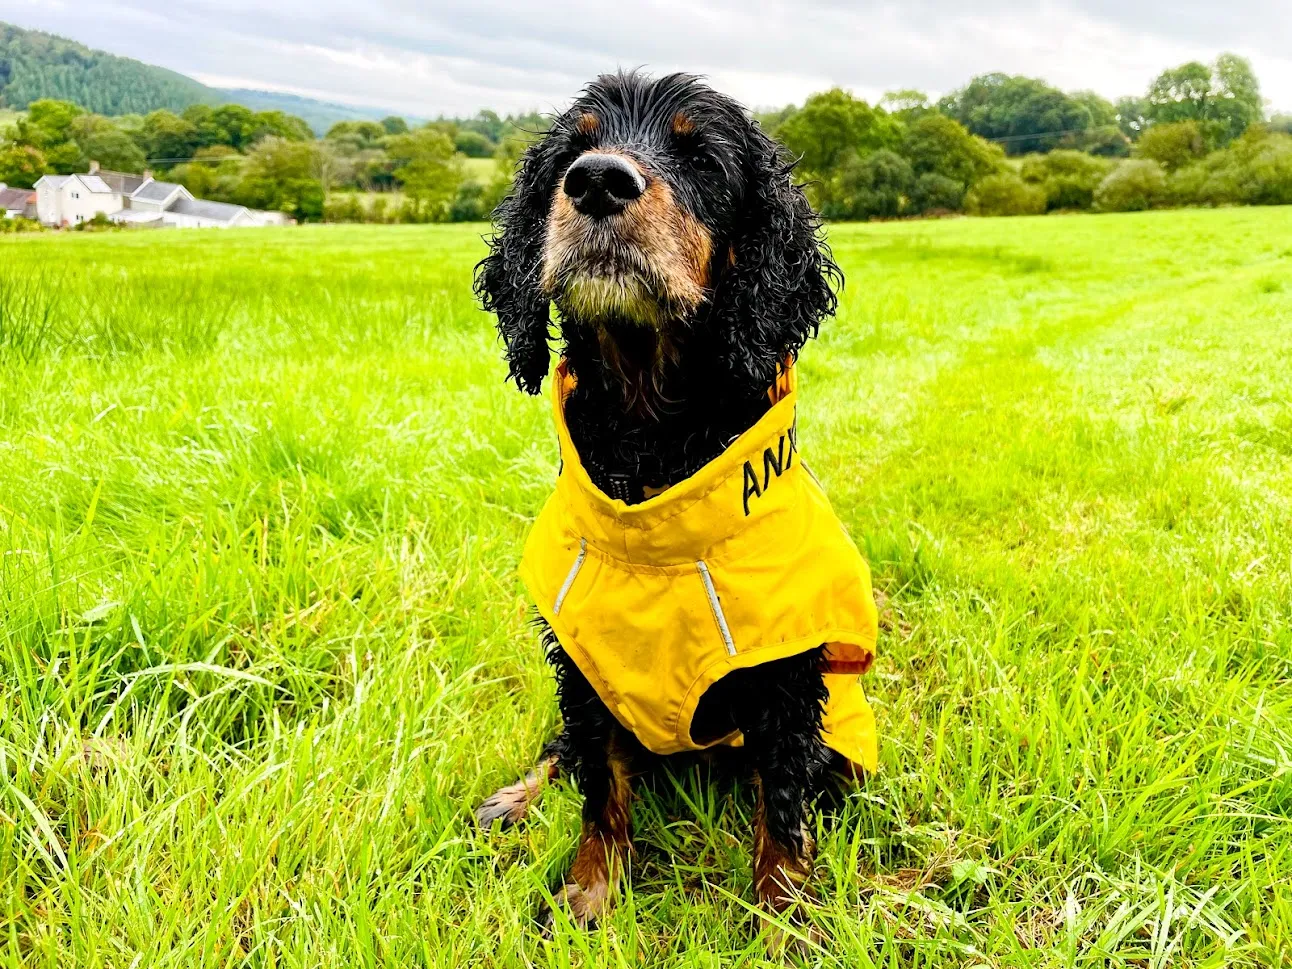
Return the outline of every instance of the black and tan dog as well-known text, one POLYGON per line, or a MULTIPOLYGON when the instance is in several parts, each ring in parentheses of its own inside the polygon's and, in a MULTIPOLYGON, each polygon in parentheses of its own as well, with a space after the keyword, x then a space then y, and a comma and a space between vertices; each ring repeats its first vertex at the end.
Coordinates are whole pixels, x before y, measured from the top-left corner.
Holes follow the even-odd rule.
POLYGON ((536 394, 549 372, 552 341, 562 350, 552 389, 563 464, 557 486, 528 540, 521 572, 541 614, 543 635, 558 682, 563 729, 529 777, 492 795, 478 810, 480 824, 516 822, 549 778, 567 771, 584 797, 582 838, 559 901, 584 925, 606 911, 630 846, 630 782, 643 759, 721 744, 743 744, 759 790, 753 844, 756 893, 764 909, 781 913, 801 893, 812 864, 806 812, 829 768, 874 769, 875 729, 857 678, 872 658, 877 624, 867 569, 800 456, 794 416, 796 354, 835 308, 840 277, 808 201, 791 180, 791 163, 739 106, 688 75, 599 77, 525 154, 512 194, 500 206, 490 255, 478 267, 476 289, 503 336, 510 375, 521 389, 536 394), (557 333, 550 330, 550 305, 558 310, 557 333))

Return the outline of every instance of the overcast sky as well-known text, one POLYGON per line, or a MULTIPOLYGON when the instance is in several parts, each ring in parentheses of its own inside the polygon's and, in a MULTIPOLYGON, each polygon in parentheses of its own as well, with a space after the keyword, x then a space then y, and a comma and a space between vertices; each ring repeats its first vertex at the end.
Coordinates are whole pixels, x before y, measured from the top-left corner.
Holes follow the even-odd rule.
POLYGON ((1108 97, 1141 93, 1161 68, 1231 50, 1250 58, 1273 109, 1292 110, 1292 0, 1026 0, 855 2, 840 0, 316 0, 0 0, 0 20, 65 35, 88 45, 168 67, 216 86, 279 90, 351 104, 373 105, 420 116, 559 107, 593 75, 620 66, 697 72, 750 106, 779 105, 836 84, 872 100, 888 89, 913 87, 941 94, 978 73, 996 70, 1042 77, 1065 89, 1091 88, 1108 97))

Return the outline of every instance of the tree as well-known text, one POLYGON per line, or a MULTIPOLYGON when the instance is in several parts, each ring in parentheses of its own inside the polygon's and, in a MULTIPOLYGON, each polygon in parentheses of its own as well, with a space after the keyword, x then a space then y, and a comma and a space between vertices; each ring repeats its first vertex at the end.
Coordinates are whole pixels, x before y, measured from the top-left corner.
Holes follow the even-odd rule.
POLYGON ((245 157, 228 146, 213 146, 199 149, 191 162, 179 164, 170 171, 168 179, 183 185, 196 197, 232 202, 238 199, 245 157))
POLYGON ((49 172, 44 156, 39 149, 29 145, 13 144, 0 144, 0 183, 4 183, 12 187, 30 188, 43 175, 49 172))
POLYGON ((81 164, 81 149, 74 140, 72 127, 75 120, 86 113, 80 107, 70 102, 48 99, 30 102, 26 116, 13 126, 13 142, 35 148, 42 154, 47 172, 65 174, 74 173, 81 164))
POLYGON ((1206 143, 1201 124, 1195 120, 1151 125, 1143 134, 1135 145, 1134 156, 1156 161, 1169 173, 1191 163, 1207 153, 1206 143))
POLYGON ((87 166, 91 160, 96 161, 105 169, 127 172, 142 172, 146 166, 145 156, 136 143, 128 135, 109 120, 97 115, 81 115, 74 120, 72 126, 73 139, 79 148, 80 156, 78 167, 87 166))
POLYGON ((1124 157, 1130 154, 1130 137, 1119 128, 1119 107, 1100 95, 1089 90, 1073 92, 1068 96, 1085 107, 1090 115, 1090 127, 1085 131, 1064 136, 1059 144, 1060 148, 1081 150, 1091 154, 1109 157, 1124 157))
POLYGON ((387 135, 394 135, 407 133, 409 129, 406 121, 401 117, 391 115, 382 119, 380 123, 387 135))
POLYGON ((969 191, 965 201, 966 208, 971 214, 985 216, 1009 216, 1042 214, 1045 210, 1047 202, 1044 191, 1036 186, 1027 184, 1017 175, 1012 172, 1002 172, 985 177, 969 191))
POLYGON ((328 141, 348 143, 361 150, 375 147, 383 143, 388 134, 384 126, 376 122, 347 120, 335 123, 328 131, 325 137, 328 141))
POLYGON ((528 138, 513 135, 504 139, 495 151, 495 173, 489 184, 487 196, 490 203, 489 208, 491 212, 510 192, 514 181, 514 177, 524 152, 531 142, 528 138))
POLYGON ((1146 116, 1154 124, 1194 121, 1199 124, 1210 145, 1226 145, 1263 117, 1263 105, 1257 80, 1249 62, 1236 55, 1228 53, 1219 56, 1212 66, 1193 61, 1162 72, 1153 82, 1148 92, 1146 116))
POLYGON ((898 216, 914 182, 914 174, 908 161, 892 151, 882 149, 863 156, 854 150, 838 168, 837 174, 830 182, 822 207, 822 213, 826 218, 847 219, 891 218, 898 216))
POLYGON ((301 221, 318 219, 322 216, 328 163, 320 143, 296 141, 272 135, 262 139, 247 156, 242 178, 238 190, 238 201, 252 207, 284 211, 301 221))
POLYGON ((1200 62, 1192 61, 1162 72, 1151 84, 1147 98, 1149 119, 1155 123, 1167 123, 1190 120, 1201 122, 1207 119, 1207 105, 1212 89, 1211 69, 1200 62))
POLYGON ((942 114, 931 112, 913 121, 908 127, 899 150, 910 163, 916 175, 932 173, 960 182, 963 190, 977 180, 1004 167, 1004 153, 999 147, 969 133, 963 125, 942 114))
POLYGON ((1106 176, 1095 192, 1094 204, 1097 211, 1110 212, 1142 211, 1153 208, 1166 198, 1166 180, 1163 170, 1157 162, 1146 159, 1131 159, 1122 162, 1106 176))
POLYGON ((72 124, 76 118, 86 113, 82 108, 70 102, 50 99, 41 99, 30 103, 25 118, 19 120, 15 126, 15 142, 45 149, 72 141, 72 124))
POLYGON ((402 184, 417 220, 437 221, 447 217, 449 208, 464 178, 463 166, 454 149, 453 142, 447 134, 435 127, 428 125, 403 135, 394 136, 389 140, 388 152, 395 165, 394 175, 402 184))
POLYGON ((894 148, 900 138, 900 124, 880 108, 875 108, 839 88, 809 96, 804 106, 778 127, 777 136, 792 152, 801 157, 802 166, 807 172, 827 176, 852 152, 866 153, 884 148, 894 148))
POLYGON ((1128 157, 1131 153, 1132 141, 1120 128, 1116 123, 1098 127, 1083 134, 1064 139, 1062 144, 1064 148, 1077 149, 1095 156, 1112 158, 1117 157, 1128 157))
POLYGON ((1252 125, 1262 120, 1264 113, 1264 107, 1258 81, 1249 61, 1233 53, 1223 53, 1216 60, 1213 71, 1217 85, 1217 99, 1212 102, 1214 122, 1222 126, 1222 143, 1227 143, 1238 137, 1252 125))
POLYGON ((1224 149, 1210 153, 1204 158, 1173 173, 1168 184, 1169 197, 1177 204, 1251 204, 1292 204, 1292 136, 1254 126, 1224 149))
POLYGON ((456 128, 465 131, 471 131, 482 135, 494 144, 503 137, 507 124, 495 111, 485 109, 478 112, 474 117, 460 121, 454 123, 456 128))
POLYGON ((1088 209, 1093 205, 1094 193, 1110 170, 1112 163, 1080 151, 1060 149, 1047 154, 1027 156, 1022 162, 1019 174, 1024 181, 1045 191, 1047 210, 1088 209))
POLYGON ((1116 122, 1121 131, 1131 140, 1137 139, 1150 123, 1149 113, 1151 109, 1147 99, 1127 96, 1119 99, 1115 104, 1116 116, 1116 122))
POLYGON ((488 137, 478 131, 468 130, 458 131, 454 140, 455 150, 470 158, 487 158, 492 156, 496 146, 488 137))
POLYGON ((1117 108, 1112 102, 1093 91, 1084 90, 1070 93, 1069 97, 1086 108, 1090 114, 1091 124, 1095 127, 1099 127, 1117 124, 1117 108))
POLYGON ((252 146, 262 138, 271 136, 293 141, 314 141, 314 134, 308 123, 301 119, 277 109, 253 113, 248 137, 239 148, 252 146))
POLYGON ((196 149, 208 147, 219 144, 228 144, 227 134, 217 126, 213 107, 206 104, 196 104, 185 109, 181 115, 182 119, 192 125, 194 133, 193 137, 196 149))
POLYGON ((902 89, 885 93, 878 104, 893 116, 907 123, 934 110, 926 93, 915 89, 902 89))
POLYGON ((1002 141, 1009 155, 1051 150, 1059 145, 1065 134, 1089 131, 1094 123, 1088 105, 1037 79, 993 73, 974 77, 966 87, 943 98, 939 103, 939 109, 981 137, 1002 141))
POLYGON ((210 127, 214 137, 208 144, 225 144, 242 152, 251 147, 256 126, 254 112, 242 105, 226 104, 213 109, 210 116, 210 127))
POLYGON ((192 122, 169 111, 160 110, 149 113, 143 120, 138 137, 140 146, 148 158, 158 164, 169 166, 192 157, 198 149, 197 129, 192 122))
POLYGON ((966 188, 963 182, 932 172, 927 172, 917 177, 910 194, 906 210, 912 214, 924 214, 938 212, 954 212, 962 210, 966 193, 966 188))
POLYGON ((459 187, 450 207, 448 218, 454 222, 487 220, 492 210, 488 187, 477 182, 464 181, 459 187))

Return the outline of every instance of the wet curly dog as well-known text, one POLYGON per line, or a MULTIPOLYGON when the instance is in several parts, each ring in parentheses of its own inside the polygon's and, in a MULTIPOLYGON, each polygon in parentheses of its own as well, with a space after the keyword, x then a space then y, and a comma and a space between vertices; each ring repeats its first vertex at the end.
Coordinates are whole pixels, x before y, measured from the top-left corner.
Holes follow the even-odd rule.
POLYGON ((476 289, 485 308, 496 315, 511 379, 535 395, 550 372, 553 343, 562 358, 552 378, 563 465, 556 490, 531 534, 521 571, 542 615, 539 624, 557 678, 563 727, 529 776, 489 797, 476 812, 481 825, 517 822, 549 779, 567 772, 584 797, 582 837, 558 901, 576 922, 587 925, 606 912, 631 851, 631 783, 650 760, 718 744, 741 745, 759 797, 752 840, 755 890, 763 910, 781 913, 803 897, 813 862, 807 811, 833 767, 851 773, 874 767, 874 726, 857 678, 873 657, 875 619, 868 572, 799 456, 794 417, 794 365, 800 350, 834 311, 841 278, 809 203, 791 179, 792 163, 739 105, 687 74, 654 79, 631 73, 600 76, 524 155, 512 192, 497 210, 490 254, 477 266, 476 289))

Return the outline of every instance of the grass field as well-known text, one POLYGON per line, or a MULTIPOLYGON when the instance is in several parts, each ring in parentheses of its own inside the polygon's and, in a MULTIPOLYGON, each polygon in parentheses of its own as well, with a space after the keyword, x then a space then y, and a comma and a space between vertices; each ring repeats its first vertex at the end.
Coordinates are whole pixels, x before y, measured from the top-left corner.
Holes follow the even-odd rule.
POLYGON ((498 163, 492 158, 463 158, 463 165, 467 176, 467 180, 485 184, 491 181, 497 173, 498 163))
MULTIPOLYGON (((755 966, 767 958, 748 911, 751 793, 684 772, 637 800, 638 854, 623 903, 598 932, 539 939, 529 920, 569 860, 578 830, 578 798, 559 784, 522 828, 482 835, 468 821, 477 799, 524 769, 556 724, 553 690, 513 571, 526 528, 552 484, 556 454, 546 404, 504 386, 493 331, 468 294, 480 225, 0 237, 0 965, 10 967, 755 966)), ((867 680, 881 728, 881 770, 819 827, 818 921, 829 942, 805 958, 820 966, 1289 966, 1292 937, 1292 211, 1239 210, 842 226, 831 237, 849 281, 839 317, 803 355, 800 440, 890 600, 878 664, 867 680)))

